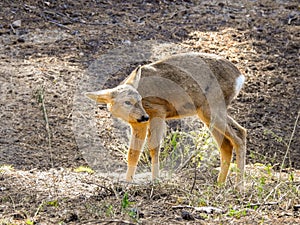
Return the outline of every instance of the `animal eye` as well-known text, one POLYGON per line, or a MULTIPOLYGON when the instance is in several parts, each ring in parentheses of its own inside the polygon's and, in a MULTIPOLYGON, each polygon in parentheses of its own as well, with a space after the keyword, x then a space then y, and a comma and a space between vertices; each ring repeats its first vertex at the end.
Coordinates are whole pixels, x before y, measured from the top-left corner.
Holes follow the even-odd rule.
POLYGON ((124 104, 130 106, 133 104, 129 101, 125 101, 124 104))

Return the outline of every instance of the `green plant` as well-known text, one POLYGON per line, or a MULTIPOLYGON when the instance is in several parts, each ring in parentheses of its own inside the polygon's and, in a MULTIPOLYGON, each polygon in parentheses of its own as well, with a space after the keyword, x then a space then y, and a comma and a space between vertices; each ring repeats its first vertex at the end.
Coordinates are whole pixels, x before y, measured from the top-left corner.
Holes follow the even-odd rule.
POLYGON ((106 211, 106 216, 110 216, 109 217, 113 215, 114 215, 113 206, 112 205, 108 205, 106 211))
POLYGON ((94 170, 86 166, 79 166, 79 167, 74 169, 74 172, 80 173, 81 172, 85 172, 91 174, 95 173, 94 172, 94 170))
POLYGON ((133 208, 129 210, 128 213, 129 217, 135 220, 138 219, 138 214, 136 209, 134 208, 133 208))
POLYGON ((28 219, 24 222, 28 225, 34 225, 34 221, 30 220, 32 219, 28 219))
POLYGON ((54 201, 50 201, 46 202, 47 205, 55 207, 55 208, 59 206, 59 204, 57 200, 52 200, 54 201))
POLYGON ((207 206, 207 203, 205 199, 204 198, 200 198, 198 202, 198 206, 207 206))
POLYGON ((232 208, 230 208, 228 213, 227 214, 228 216, 238 218, 236 219, 240 219, 242 216, 246 216, 247 214, 246 210, 245 209, 241 210, 236 210, 232 208))
POLYGON ((261 176, 258 180, 258 187, 257 185, 258 190, 258 194, 260 197, 261 198, 262 198, 264 191, 264 186, 266 182, 266 178, 263 176, 261 176))
MULTIPOLYGON (((197 167, 199 167, 204 159, 208 158, 213 151, 211 151, 212 149, 217 150, 216 145, 209 133, 206 127, 199 130, 201 131, 189 131, 185 132, 176 130, 177 131, 170 131, 166 137, 163 146, 163 150, 161 154, 161 163, 162 167, 173 168, 178 167, 177 171, 179 171, 185 167, 192 168, 190 167, 195 167, 195 162, 197 167)), ((209 162, 214 163, 213 157, 209 162)))
POLYGON ((138 219, 138 214, 136 209, 134 208, 129 209, 129 207, 133 204, 135 203, 129 201, 128 194, 127 192, 126 192, 123 197, 121 203, 121 207, 124 212, 131 218, 135 220, 138 219))
POLYGON ((133 204, 129 201, 128 197, 128 193, 126 192, 123 197, 121 203, 121 207, 122 209, 126 209, 131 205, 129 204, 133 204))
POLYGON ((290 172, 288 178, 288 179, 290 182, 294 182, 295 178, 294 172, 290 172))
POLYGON ((283 140, 283 137, 281 137, 274 132, 275 131, 265 129, 263 132, 264 135, 270 135, 276 142, 285 144, 287 147, 287 143, 283 140))
POLYGON ((264 168, 268 175, 271 176, 272 174, 272 170, 273 166, 272 168, 271 164, 269 164, 265 165, 265 168, 264 168))
POLYGON ((0 168, 0 173, 4 173, 8 171, 13 171, 14 169, 15 168, 11 165, 3 164, 5 165, 1 165, 0 168))

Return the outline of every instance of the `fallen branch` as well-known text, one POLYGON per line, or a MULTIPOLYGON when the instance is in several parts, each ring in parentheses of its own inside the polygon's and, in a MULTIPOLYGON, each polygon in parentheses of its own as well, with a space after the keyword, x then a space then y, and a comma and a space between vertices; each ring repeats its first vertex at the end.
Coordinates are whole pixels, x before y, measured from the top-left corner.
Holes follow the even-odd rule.
POLYGON ((198 212, 203 212, 209 214, 214 214, 212 213, 220 214, 225 213, 225 210, 224 210, 220 208, 208 206, 204 207, 195 207, 187 205, 178 205, 176 206, 172 206, 172 209, 179 209, 190 208, 198 212))

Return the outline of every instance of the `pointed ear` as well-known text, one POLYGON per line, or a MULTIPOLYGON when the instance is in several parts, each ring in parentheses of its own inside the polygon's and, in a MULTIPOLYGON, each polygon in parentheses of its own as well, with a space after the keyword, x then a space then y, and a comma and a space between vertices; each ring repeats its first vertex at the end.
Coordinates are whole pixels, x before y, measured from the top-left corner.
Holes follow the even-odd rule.
POLYGON ((138 66, 122 83, 123 84, 127 84, 132 86, 137 89, 138 87, 139 82, 141 77, 141 66, 138 66))
POLYGON ((98 103, 103 103, 107 104, 111 102, 112 100, 112 91, 109 89, 105 89, 107 90, 103 90, 94 92, 89 92, 85 93, 86 96, 91 99, 97 102, 98 103))

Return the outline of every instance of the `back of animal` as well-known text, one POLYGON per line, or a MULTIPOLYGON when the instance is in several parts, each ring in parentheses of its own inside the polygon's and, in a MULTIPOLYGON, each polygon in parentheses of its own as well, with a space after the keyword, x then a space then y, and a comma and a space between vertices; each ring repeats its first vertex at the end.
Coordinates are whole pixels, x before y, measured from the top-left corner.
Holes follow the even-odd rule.
POLYGON ((178 114, 185 116, 194 115, 198 109, 211 108, 210 104, 214 104, 218 106, 228 106, 239 90, 235 90, 238 77, 240 77, 240 73, 236 67, 230 62, 215 55, 199 53, 185 53, 170 57, 154 63, 142 66, 141 71, 141 80, 138 89, 139 93, 142 95, 143 99, 147 99, 151 102, 157 101, 158 104, 169 104, 174 107, 168 118, 178 117, 178 114))

